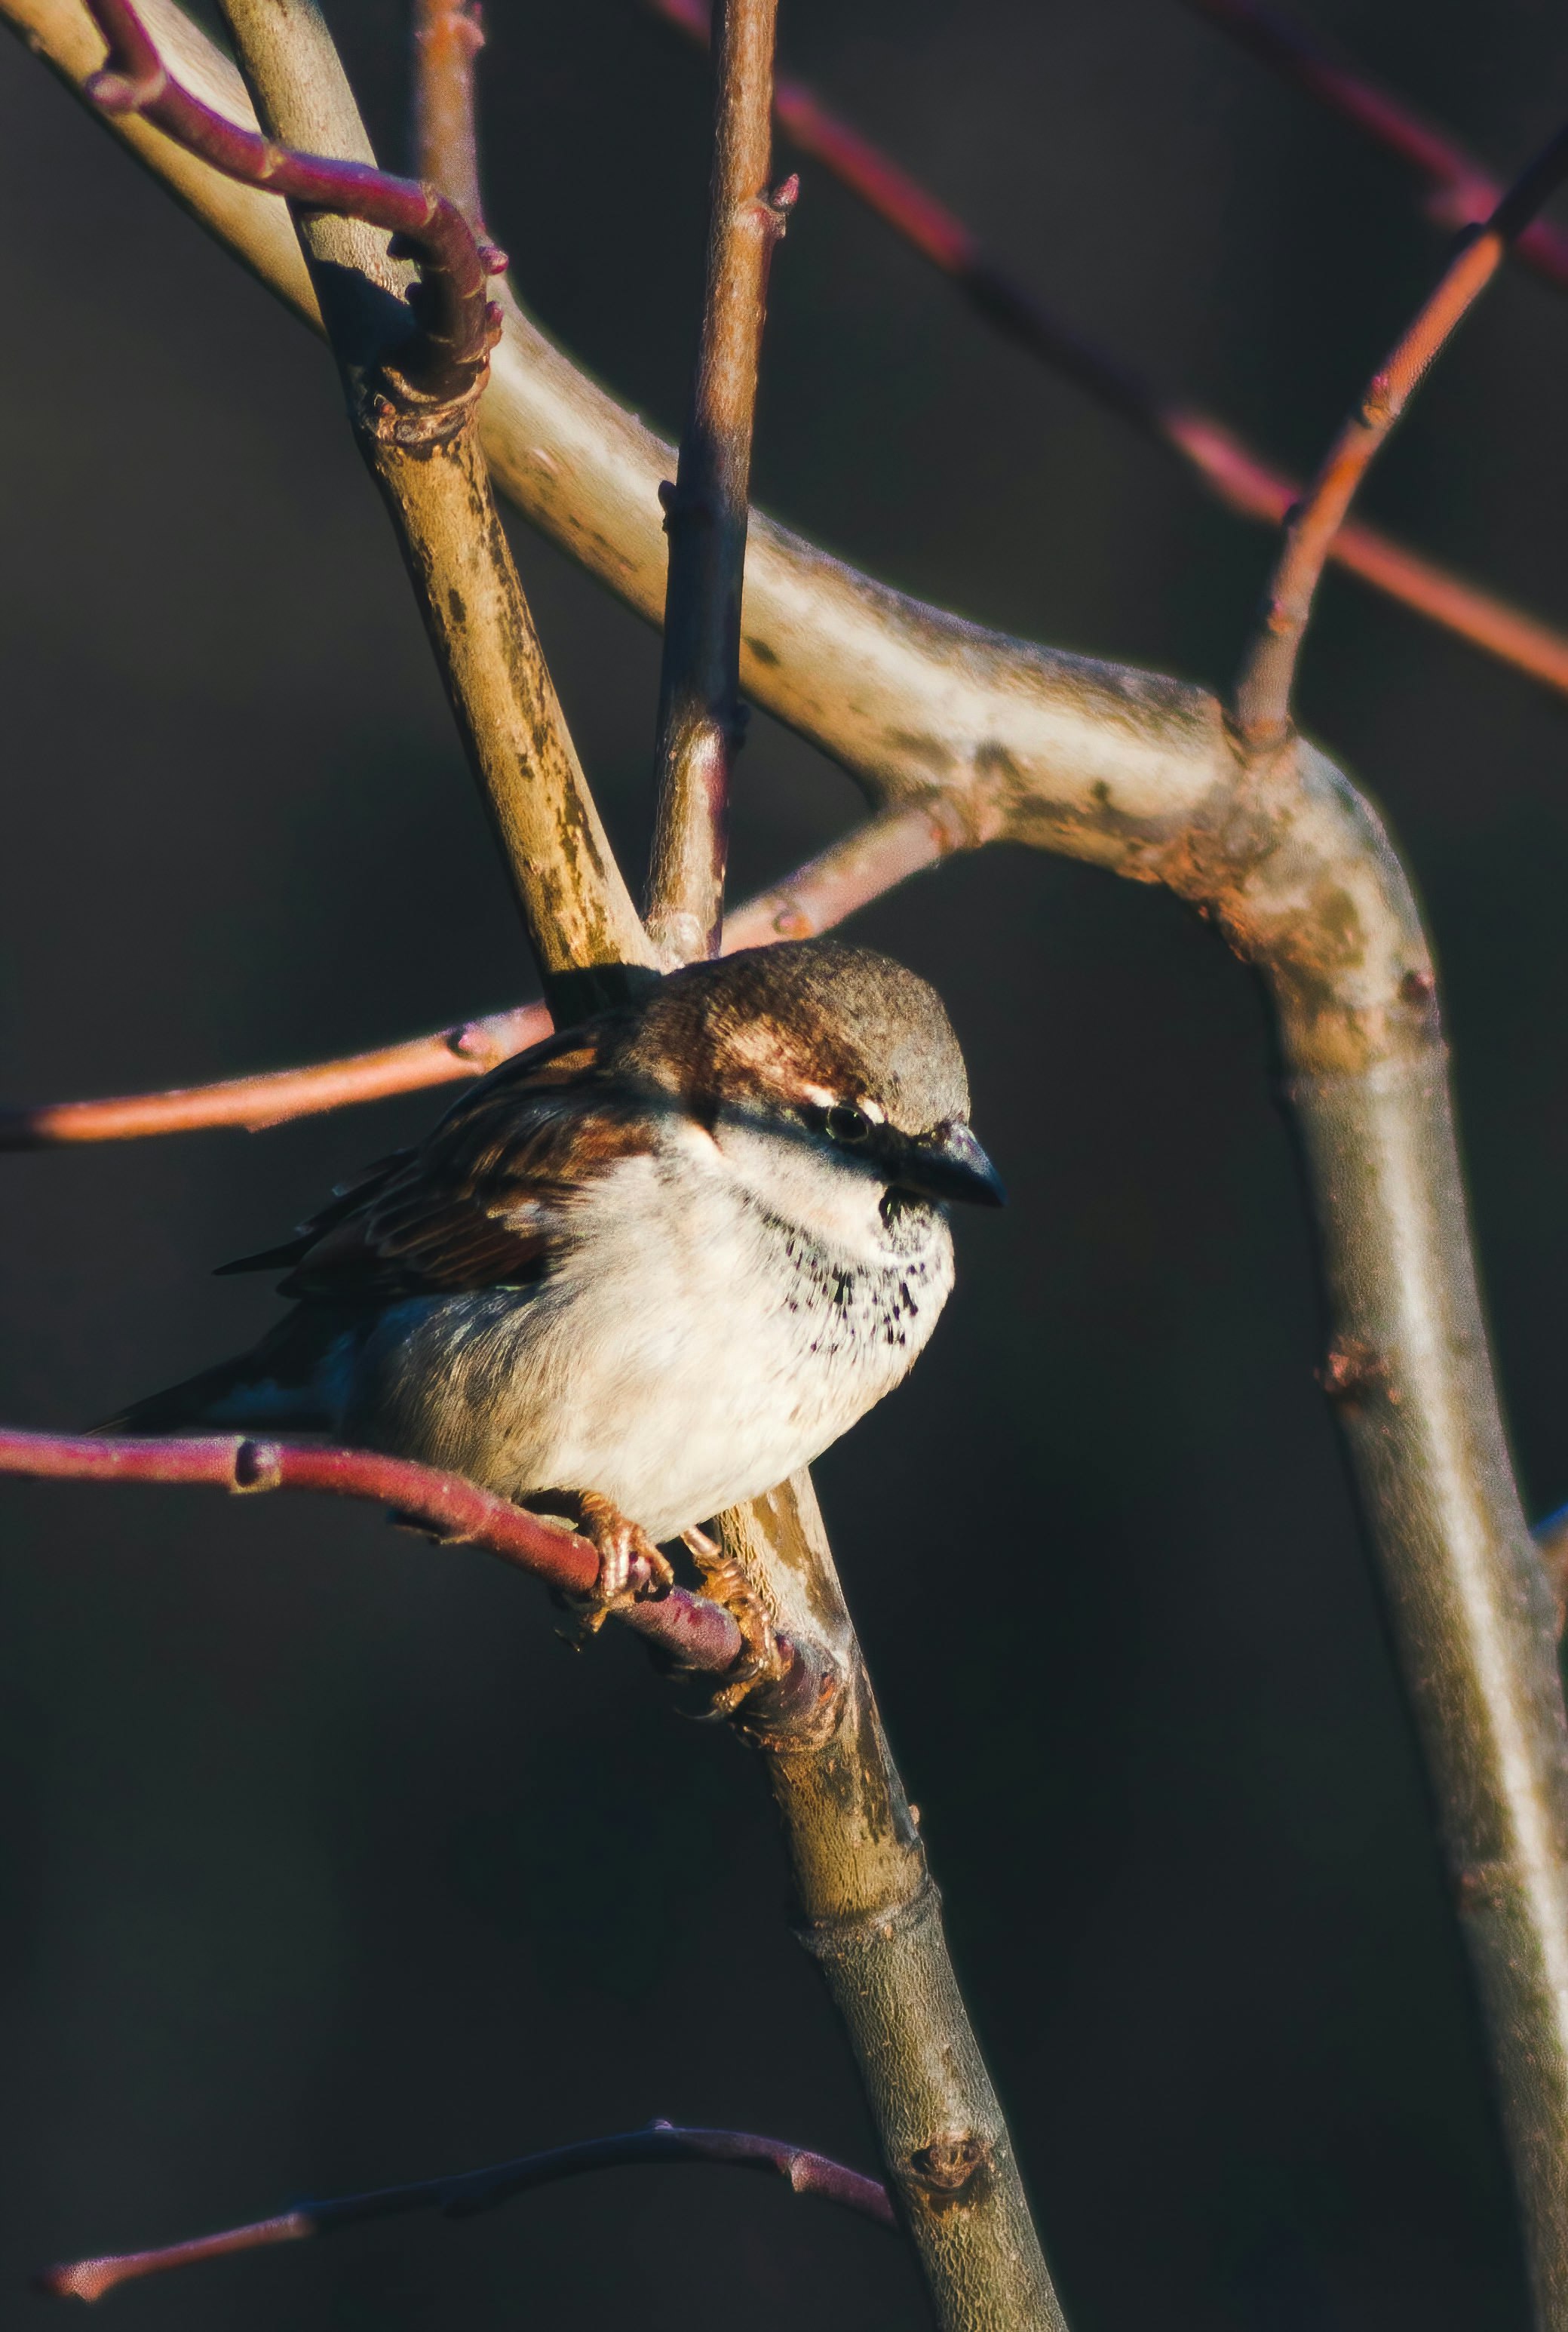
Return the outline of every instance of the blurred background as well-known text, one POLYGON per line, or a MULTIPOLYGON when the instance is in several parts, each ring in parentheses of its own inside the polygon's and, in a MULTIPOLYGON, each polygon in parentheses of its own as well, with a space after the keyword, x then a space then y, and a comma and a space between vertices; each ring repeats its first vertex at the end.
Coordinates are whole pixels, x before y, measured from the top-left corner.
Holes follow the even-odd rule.
MULTIPOLYGON (((1525 2323, 1506 2177, 1420 1772, 1323 1397, 1319 1299, 1259 993, 1218 939, 1170 898, 1044 855, 995 851, 908 888, 857 927, 938 982, 971 1054, 977 1124, 1013 1191, 1007 1214, 960 1224, 961 1292, 913 1381, 820 1466, 820 1490, 1075 2332, 1434 2332, 1525 2323), (983 1582, 957 1571, 980 1529, 997 1551, 983 1582)), ((758 1775, 736 1743, 682 1721, 628 1642, 570 1656, 525 1582, 325 1503, 5 1484, 0 1645, 0 1944, 8 2128, 0 2216, 5 2320, 31 2267, 668 2116, 775 2132, 870 2165, 873 2148, 842 2044, 786 1916, 785 1873, 758 1775)), ((385 1042, 531 993, 533 980, 381 511, 352 451, 325 353, 185 220, 17 46, 0 50, 0 168, 8 234, 0 675, 9 770, 0 880, 0 1092, 23 1101, 194 1081, 385 1042)), ((1402 172, 1164 0, 784 0, 783 59, 881 139, 1069 317, 1302 469, 1441 264, 1402 172)), ((1270 554, 1165 459, 972 320, 941 282, 812 167, 773 281, 757 499, 873 572, 993 626, 1224 685, 1270 554)), ((1303 676, 1307 723, 1384 804, 1422 887, 1442 962, 1482 1261, 1526 1496, 1537 1514, 1568 1497, 1564 1397, 1568 791, 1564 703, 1331 572, 1303 676)), ((915 2278, 884 2234, 726 2173, 639 2171, 536 2197, 461 2228, 410 2221, 132 2289, 111 2304, 126 2332, 641 2324, 654 2332, 918 2323, 915 2278)), ((242 1344, 272 1315, 267 1287, 208 1278, 212 1265, 277 1238, 347 1171, 427 1125, 439 1096, 290 1126, 2 1160, 0 1417, 74 1427, 242 1344)), ((666 430, 679 425, 694 340, 706 198, 705 72, 629 0, 490 0, 483 100, 489 215, 526 301, 605 381, 666 430)), ((1568 301, 1511 271, 1449 354, 1371 483, 1365 515, 1566 623, 1568 301)), ((1568 40, 1545 0, 1325 0, 1313 18, 1511 172, 1568 106, 1568 40)), ((618 841, 641 865, 657 663, 653 636, 520 526, 515 542, 568 711, 618 841)), ((857 815, 843 775, 758 717, 736 798, 736 886, 782 872, 857 815)), ((383 155, 405 156, 404 12, 347 0, 332 9, 383 155)))

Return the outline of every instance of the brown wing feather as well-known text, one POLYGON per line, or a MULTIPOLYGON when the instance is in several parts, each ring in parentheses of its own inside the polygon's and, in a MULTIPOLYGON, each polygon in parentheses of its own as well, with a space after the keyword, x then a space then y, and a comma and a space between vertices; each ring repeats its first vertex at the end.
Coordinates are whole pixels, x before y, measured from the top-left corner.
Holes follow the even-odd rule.
POLYGON ((532 1284, 545 1274, 565 1229, 566 1200, 584 1180, 651 1146, 652 1129, 644 1104, 616 1090, 605 1068, 619 1021, 607 1016, 605 1021, 560 1034, 499 1068, 461 1098, 417 1150, 395 1153, 340 1193, 302 1229, 293 1247, 271 1252, 294 1266, 279 1292, 312 1302, 381 1302, 412 1295, 532 1284))

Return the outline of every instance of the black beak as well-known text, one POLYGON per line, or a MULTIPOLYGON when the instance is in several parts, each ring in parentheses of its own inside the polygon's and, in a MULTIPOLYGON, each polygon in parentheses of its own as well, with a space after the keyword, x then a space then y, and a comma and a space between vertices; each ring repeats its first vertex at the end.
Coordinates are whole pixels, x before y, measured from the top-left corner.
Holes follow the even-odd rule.
POLYGON ((893 1187, 948 1202, 964 1202, 999 1207, 1006 1203, 1006 1190, 995 1169, 966 1123, 954 1123, 907 1142, 892 1179, 893 1187))

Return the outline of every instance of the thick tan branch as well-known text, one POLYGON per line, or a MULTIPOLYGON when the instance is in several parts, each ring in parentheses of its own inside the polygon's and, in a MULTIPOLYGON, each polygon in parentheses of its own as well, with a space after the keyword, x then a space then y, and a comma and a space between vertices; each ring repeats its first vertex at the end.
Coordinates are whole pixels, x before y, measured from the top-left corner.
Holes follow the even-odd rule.
MULTIPOLYGON (((340 220, 303 217, 299 229, 344 378, 357 437, 396 530, 446 687, 537 959, 546 978, 587 967, 649 963, 652 957, 586 786, 500 524, 468 406, 436 404, 412 416, 393 408, 365 376, 357 290, 386 285, 386 257, 366 229, 340 220)), ((271 134, 347 158, 367 158, 368 144, 337 53, 312 0, 227 0, 226 14, 271 134)))
POLYGON ((820 1740, 807 1741, 741 1720, 758 1748, 783 1825, 803 1921, 801 1938, 818 1964, 856 2054, 898 2207, 919 2253, 941 2325, 960 2332, 1065 2332, 1003 2114, 958 1991, 943 1933, 940 1900, 885 1735, 807 1473, 765 1497, 721 1518, 721 1536, 781 1630, 802 1627, 827 1646, 846 1689, 820 1740))
POLYGON ((1236 691, 1237 726, 1251 749, 1267 749, 1287 734, 1296 668, 1324 564, 1364 475, 1449 338, 1498 271, 1511 244, 1568 173, 1568 130, 1565 127, 1528 167, 1498 205, 1485 230, 1465 241, 1439 283, 1372 380, 1357 409, 1344 424, 1302 504, 1290 517, 1259 629, 1245 656, 1236 691))
POLYGON ((742 735, 739 650, 754 416, 771 257, 794 198, 794 184, 769 192, 775 0, 719 0, 714 53, 714 140, 704 307, 693 391, 674 483, 662 491, 669 555, 656 760, 658 792, 647 918, 651 936, 677 961, 709 955, 717 950, 721 928, 731 774, 742 735))

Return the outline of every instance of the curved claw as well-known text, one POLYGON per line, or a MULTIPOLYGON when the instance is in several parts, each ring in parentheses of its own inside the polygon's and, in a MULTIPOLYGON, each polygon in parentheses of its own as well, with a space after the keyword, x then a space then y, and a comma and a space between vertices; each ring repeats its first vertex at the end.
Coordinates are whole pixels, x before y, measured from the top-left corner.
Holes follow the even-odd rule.
POLYGON ((774 1679, 782 1670, 776 1632, 771 1617, 755 1592, 741 1564, 702 1531, 693 1527, 681 1534, 701 1573, 704 1593, 725 1608, 736 1620, 743 1639, 743 1652, 700 1714, 706 1721, 722 1720, 735 1713, 759 1681, 774 1679))
POLYGON ((608 1612, 632 1602, 662 1598, 674 1583, 674 1572, 665 1556, 641 1526, 624 1515, 607 1497, 588 1491, 578 1496, 579 1532, 594 1544, 600 1556, 600 1571, 594 1591, 578 1608, 579 1623, 584 1634, 596 1634, 608 1612))

